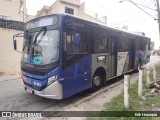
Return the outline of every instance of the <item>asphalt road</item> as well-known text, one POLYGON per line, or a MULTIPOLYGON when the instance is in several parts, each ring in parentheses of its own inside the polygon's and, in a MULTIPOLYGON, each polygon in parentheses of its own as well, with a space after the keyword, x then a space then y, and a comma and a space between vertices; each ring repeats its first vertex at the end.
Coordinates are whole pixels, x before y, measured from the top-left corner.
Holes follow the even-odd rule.
MULTIPOLYGON (((65 107, 70 105, 74 103, 82 100, 86 97, 92 95, 90 94, 93 94, 88 91, 83 92, 72 97, 62 100, 55 100, 43 98, 36 95, 31 94, 25 91, 23 87, 22 88, 22 83, 21 79, 13 79, 15 80, 1 81, 0 84, 0 111, 42 111, 48 109, 52 107, 52 111, 54 107, 54 110, 61 110, 65 107)), ((160 57, 152 57, 151 60, 152 61, 154 62, 160 59, 160 57)))
POLYGON ((73 104, 71 103, 77 103, 75 102, 80 101, 87 96, 88 96, 93 93, 86 91, 85 91, 72 97, 66 99, 60 100, 56 100, 39 97, 39 96, 26 92, 22 86, 22 80, 20 79, 16 79, 12 80, 5 80, 0 82, 0 111, 42 111, 50 108, 51 107, 52 107, 52 111, 54 106, 54 110, 61 110, 65 107, 71 105, 73 104))
POLYGON ((60 110, 74 102, 75 102, 82 99, 90 94, 92 94, 87 91, 81 93, 70 98, 69 98, 62 100, 54 100, 40 97, 36 95, 31 94, 25 91, 22 85, 21 79, 15 79, 17 80, 12 80, 0 82, 0 111, 42 111, 51 107, 55 106, 55 110, 60 110))

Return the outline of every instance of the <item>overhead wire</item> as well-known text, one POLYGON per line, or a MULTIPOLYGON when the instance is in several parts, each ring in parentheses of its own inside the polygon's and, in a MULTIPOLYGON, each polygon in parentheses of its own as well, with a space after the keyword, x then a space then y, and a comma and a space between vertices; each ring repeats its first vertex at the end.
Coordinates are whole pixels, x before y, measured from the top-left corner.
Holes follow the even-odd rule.
POLYGON ((137 13, 128 18, 124 20, 119 22, 112 25, 109 26, 114 26, 119 25, 128 21, 132 19, 136 16, 141 13, 141 11, 137 13))
MULTIPOLYGON (((144 0, 142 1, 145 1, 143 3, 147 6, 149 7, 150 6, 154 7, 155 7, 154 11, 150 11, 152 10, 148 11, 150 9, 145 8, 145 11, 146 9, 148 13, 149 11, 150 15, 152 13, 153 14, 157 14, 156 11, 157 13, 157 8, 155 6, 156 3, 155 0, 149 0, 151 1, 146 0, 148 1, 144 0), (148 6, 148 5, 149 5, 149 6, 148 6)), ((157 20, 157 18, 154 19, 157 20)), ((141 0, 139 0, 141 1, 143 0, 141 0)), ((152 7, 150 7, 150 8, 151 8, 152 7)))
MULTIPOLYGON (((143 12, 141 11, 133 15, 127 19, 119 22, 112 25, 109 26, 112 26, 121 25, 121 24, 131 20, 136 16, 140 14, 141 13, 143 12)), ((151 5, 150 3, 146 6, 151 5)), ((153 16, 151 17, 155 19, 153 16)), ((153 12, 153 11, 152 10, 152 12, 153 12)))

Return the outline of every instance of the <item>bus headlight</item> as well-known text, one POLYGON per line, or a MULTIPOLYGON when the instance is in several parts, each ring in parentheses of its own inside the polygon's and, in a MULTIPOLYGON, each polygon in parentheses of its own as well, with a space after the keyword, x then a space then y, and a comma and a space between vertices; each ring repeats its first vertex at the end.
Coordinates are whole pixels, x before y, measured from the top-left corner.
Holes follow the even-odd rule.
POLYGON ((49 78, 48 79, 48 84, 46 85, 49 85, 56 81, 57 81, 57 75, 54 76, 49 78))

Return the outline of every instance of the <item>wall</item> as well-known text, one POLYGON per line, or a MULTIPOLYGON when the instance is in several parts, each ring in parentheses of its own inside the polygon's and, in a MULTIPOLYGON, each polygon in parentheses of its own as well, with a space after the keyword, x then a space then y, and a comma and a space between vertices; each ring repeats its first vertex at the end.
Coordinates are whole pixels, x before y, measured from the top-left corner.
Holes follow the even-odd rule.
MULTIPOLYGON (((18 72, 20 71, 20 67, 21 53, 15 52, 13 48, 13 35, 19 33, 23 31, 9 30, 5 29, 1 29, 0 27, 0 37, 1 35, 0 44, 0 72, 9 72, 13 73, 14 72, 18 72)), ((23 50, 22 49, 23 38, 18 38, 17 41, 17 46, 19 50, 23 50)))
POLYGON ((59 0, 60 2, 65 3, 69 3, 70 4, 79 6, 80 4, 80 0, 59 0))
POLYGON ((78 12, 79 10, 77 6, 74 6, 69 4, 61 3, 60 8, 60 13, 65 13, 65 7, 71 8, 74 9, 74 16, 79 16, 78 12))
POLYGON ((50 14, 59 13, 60 9, 60 2, 57 0, 56 2, 51 5, 51 7, 50 14))
MULTIPOLYGON (((20 11, 20 0, 1 0, 0 3, 0 15, 7 16, 11 17, 13 21, 14 20, 19 21, 23 21, 23 13, 18 11, 20 11)), ((24 15, 25 13, 24 18, 26 17, 26 11, 27 13, 26 6, 26 2, 27 1, 23 0, 24 2, 25 9, 24 10, 24 15)))
MULTIPOLYGON (((74 16, 80 17, 88 20, 91 21, 104 24, 107 24, 107 17, 105 16, 100 16, 94 12, 90 11, 86 9, 85 8, 85 2, 84 2, 80 4, 80 0, 76 0, 72 1, 68 0, 57 0, 50 6, 49 13, 47 14, 63 13, 65 13, 65 7, 71 8, 74 9, 74 16)), ((38 17, 46 15, 45 13, 45 9, 42 8, 39 13, 37 13, 36 17, 38 17)))
MULTIPOLYGON (((0 72, 11 72, 11 73, 15 72, 19 72, 20 70, 20 66, 21 54, 14 51, 13 46, 13 35, 19 33, 23 31, 12 30, 10 29, 5 29, 1 28, 3 26, 1 26, 0 29, 0 63, 0 72)), ((19 21, 26 21, 26 12, 27 14, 26 5, 26 0, 0 0, 0 15, 3 16, 7 16, 11 18, 12 20, 19 21), (24 5, 24 9, 23 9, 22 5, 23 7, 24 5), (21 4, 22 6, 20 6, 21 4)), ((18 42, 16 43, 19 43, 18 46, 21 51, 22 47, 23 38, 21 38, 17 39, 18 42)), ((2 23, 0 24, 2 25, 2 23)))

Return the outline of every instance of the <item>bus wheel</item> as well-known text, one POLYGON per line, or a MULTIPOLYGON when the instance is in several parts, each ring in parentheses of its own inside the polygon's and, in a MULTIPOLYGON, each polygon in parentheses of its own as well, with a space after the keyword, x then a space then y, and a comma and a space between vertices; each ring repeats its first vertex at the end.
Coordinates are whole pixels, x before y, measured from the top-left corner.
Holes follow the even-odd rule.
POLYGON ((93 76, 92 85, 91 91, 92 89, 92 91, 96 91, 100 89, 101 88, 103 84, 103 80, 101 75, 100 74, 96 74, 93 76))

